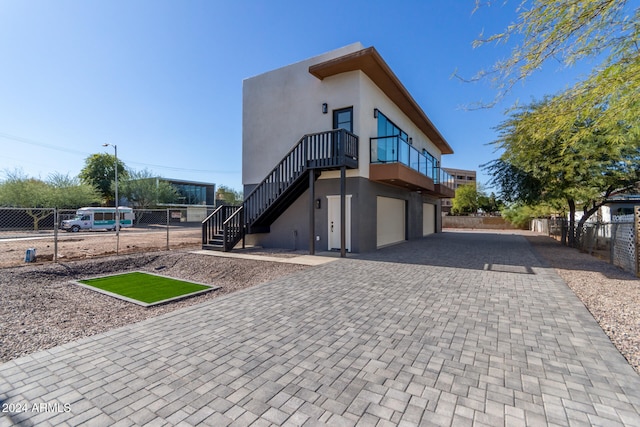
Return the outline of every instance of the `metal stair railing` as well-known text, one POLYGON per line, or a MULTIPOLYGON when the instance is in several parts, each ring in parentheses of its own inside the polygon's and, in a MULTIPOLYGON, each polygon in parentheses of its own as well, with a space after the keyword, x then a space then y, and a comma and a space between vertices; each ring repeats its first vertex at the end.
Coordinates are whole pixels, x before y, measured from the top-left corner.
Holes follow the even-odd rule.
POLYGON ((267 214, 274 205, 287 195, 287 191, 312 169, 323 170, 336 169, 344 166, 352 168, 358 168, 358 137, 343 129, 329 131, 305 135, 298 142, 271 171, 262 182, 254 188, 245 199, 242 206, 220 206, 202 222, 202 246, 217 247, 225 251, 231 250, 244 236, 251 226, 267 214))
MULTIPOLYGON (((244 213, 244 206, 240 206, 223 222, 223 232, 224 252, 231 251, 240 240, 244 238, 245 234, 244 213)), ((243 249, 244 247, 244 240, 243 242, 243 249)))
POLYGON ((245 222, 248 228, 269 210, 272 205, 304 174, 311 169, 328 169, 337 168, 342 166, 357 167, 358 137, 343 129, 329 131, 305 135, 298 142, 271 171, 261 183, 257 185, 254 189, 245 199, 243 204, 245 208, 245 222))
POLYGON ((209 216, 202 221, 202 245, 205 246, 211 245, 215 246, 216 242, 220 242, 221 248, 227 246, 223 244, 225 242, 224 238, 224 230, 225 224, 229 218, 233 216, 236 212, 243 207, 239 206, 223 205, 214 210, 209 216))

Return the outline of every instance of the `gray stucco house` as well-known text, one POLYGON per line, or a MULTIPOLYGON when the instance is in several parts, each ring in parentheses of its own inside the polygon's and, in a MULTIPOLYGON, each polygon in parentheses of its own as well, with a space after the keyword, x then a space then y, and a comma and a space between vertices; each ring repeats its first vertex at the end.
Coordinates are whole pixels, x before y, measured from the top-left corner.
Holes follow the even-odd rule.
POLYGON ((245 201, 242 207, 228 212, 220 212, 217 221, 213 216, 203 233, 203 247, 213 248, 214 235, 223 236, 222 224, 226 222, 226 240, 228 249, 238 241, 228 236, 245 233, 247 243, 269 247, 296 249, 367 252, 406 240, 419 238, 441 230, 441 198, 454 197, 453 179, 441 169, 441 155, 454 153, 448 143, 374 48, 355 44, 246 79, 243 83, 243 127, 242 158, 245 201))

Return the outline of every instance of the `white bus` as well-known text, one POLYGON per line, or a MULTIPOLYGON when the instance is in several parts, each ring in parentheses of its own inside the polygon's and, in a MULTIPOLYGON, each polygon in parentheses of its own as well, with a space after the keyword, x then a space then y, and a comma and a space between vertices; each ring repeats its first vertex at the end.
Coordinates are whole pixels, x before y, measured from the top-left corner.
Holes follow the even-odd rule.
MULTIPOLYGON (((76 210, 76 216, 72 219, 62 221, 61 228, 69 232, 77 232, 81 230, 116 230, 116 211, 115 207, 84 207, 76 210)), ((120 228, 133 227, 134 214, 132 208, 126 207, 118 207, 118 211, 120 218, 120 228)))

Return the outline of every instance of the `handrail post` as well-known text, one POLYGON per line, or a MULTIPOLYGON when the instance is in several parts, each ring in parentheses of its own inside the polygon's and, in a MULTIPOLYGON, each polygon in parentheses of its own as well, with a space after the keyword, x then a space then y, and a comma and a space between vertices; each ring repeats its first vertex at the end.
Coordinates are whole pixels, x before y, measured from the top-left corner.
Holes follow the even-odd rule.
POLYGON ((345 160, 345 154, 346 130, 342 128, 341 128, 337 134, 338 138, 338 162, 340 165, 344 164, 345 160))
POLYGON ((239 227, 240 227, 242 235, 242 249, 245 249, 245 242, 246 230, 247 230, 245 221, 244 202, 241 207, 242 211, 241 214, 239 227))
POLYGON ((226 223, 224 224, 223 225, 223 251, 226 252, 228 251, 227 246, 227 227, 226 223))

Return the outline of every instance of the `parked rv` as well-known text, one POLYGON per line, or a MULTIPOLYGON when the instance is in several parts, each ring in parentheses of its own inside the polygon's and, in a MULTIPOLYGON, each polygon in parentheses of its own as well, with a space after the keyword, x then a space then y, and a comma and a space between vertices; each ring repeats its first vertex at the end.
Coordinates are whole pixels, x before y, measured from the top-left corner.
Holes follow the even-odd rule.
MULTIPOLYGON (((77 210, 75 217, 69 220, 62 221, 61 228, 69 232, 77 232, 81 230, 116 230, 116 211, 115 207, 85 207, 77 210)), ((132 208, 124 207, 118 207, 120 229, 121 228, 133 227, 134 214, 132 208)))

